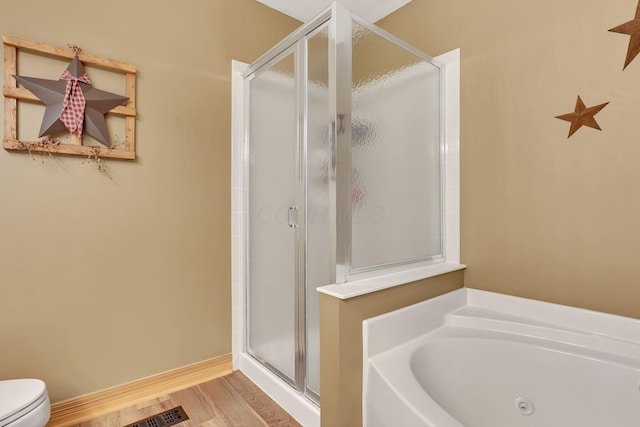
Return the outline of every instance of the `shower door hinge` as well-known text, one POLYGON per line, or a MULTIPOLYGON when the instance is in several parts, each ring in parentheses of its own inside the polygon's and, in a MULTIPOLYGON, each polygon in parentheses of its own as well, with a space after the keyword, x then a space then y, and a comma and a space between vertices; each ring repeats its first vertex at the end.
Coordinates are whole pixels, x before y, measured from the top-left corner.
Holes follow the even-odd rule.
POLYGON ((297 216, 298 208, 297 206, 290 206, 288 210, 288 223, 289 227, 294 228, 298 227, 298 220, 297 216))

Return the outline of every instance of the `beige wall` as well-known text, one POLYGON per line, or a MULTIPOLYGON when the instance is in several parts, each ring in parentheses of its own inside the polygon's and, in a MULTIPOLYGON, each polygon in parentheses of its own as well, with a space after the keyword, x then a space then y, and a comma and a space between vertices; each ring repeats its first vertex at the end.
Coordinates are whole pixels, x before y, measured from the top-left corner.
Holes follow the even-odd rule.
POLYGON ((320 295, 320 319, 322 408, 321 423, 322 427, 354 427, 362 425, 362 382, 363 364, 362 322, 366 319, 429 299, 462 287, 463 283, 463 271, 454 272, 353 298, 342 300, 324 294, 320 295))
POLYGON ((462 262, 468 265, 464 285, 640 318, 640 287, 637 271, 640 236, 640 197, 637 190, 640 179, 640 58, 622 72, 629 37, 606 31, 634 17, 636 2, 629 0, 613 0, 606 3, 578 0, 528 2, 499 0, 477 2, 416 0, 377 24, 433 56, 461 47, 461 206, 462 262), (612 102, 595 117, 604 131, 582 128, 567 141, 569 124, 553 117, 573 111, 578 93, 588 106, 612 102))
MULTIPOLYGON (((0 349, 0 378, 41 377, 47 382, 52 400, 58 401, 224 354, 231 351, 230 252, 230 60, 252 61, 300 24, 251 0, 190 0, 185 2, 127 1, 91 2, 26 0, 3 5, 0 15, 0 32, 62 46, 73 42, 89 53, 135 64, 138 68, 137 162, 108 161, 111 181, 80 158, 60 158, 41 163, 32 161, 28 154, 0 151, 0 349)), ((58 68, 41 72, 62 73, 58 68)))

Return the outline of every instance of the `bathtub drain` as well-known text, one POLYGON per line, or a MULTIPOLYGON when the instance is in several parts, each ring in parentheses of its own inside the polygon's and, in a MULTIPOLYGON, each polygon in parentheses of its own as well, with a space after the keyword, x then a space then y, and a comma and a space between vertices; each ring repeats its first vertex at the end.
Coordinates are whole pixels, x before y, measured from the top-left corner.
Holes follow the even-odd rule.
POLYGON ((528 416, 533 414, 535 410, 533 403, 528 399, 523 397, 519 397, 514 400, 514 406, 517 412, 518 412, 522 415, 528 416))

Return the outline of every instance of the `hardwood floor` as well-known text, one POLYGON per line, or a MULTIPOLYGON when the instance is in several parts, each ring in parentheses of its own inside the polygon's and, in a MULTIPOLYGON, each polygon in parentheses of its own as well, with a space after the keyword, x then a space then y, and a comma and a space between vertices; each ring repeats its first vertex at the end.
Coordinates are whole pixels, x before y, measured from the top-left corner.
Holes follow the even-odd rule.
POLYGON ((180 427, 243 427, 264 426, 297 427, 301 425, 263 392, 245 376, 239 370, 229 375, 183 390, 93 420, 76 425, 75 427, 119 427, 127 425, 181 405, 188 416, 189 420, 176 425, 180 427))

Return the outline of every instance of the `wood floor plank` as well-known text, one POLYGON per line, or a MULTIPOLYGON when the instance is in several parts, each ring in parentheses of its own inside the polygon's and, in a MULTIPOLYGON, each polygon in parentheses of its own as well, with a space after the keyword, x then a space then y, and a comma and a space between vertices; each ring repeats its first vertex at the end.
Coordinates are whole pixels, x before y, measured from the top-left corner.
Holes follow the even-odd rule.
POLYGON ((179 424, 178 427, 301 427, 299 423, 271 399, 259 388, 240 372, 236 371, 232 374, 157 398, 77 425, 72 427, 119 427, 139 421, 181 405, 190 419, 179 424))
POLYGON ((220 379, 231 385, 236 391, 259 415, 269 426, 284 427, 297 427, 301 425, 263 392, 240 371, 237 371, 220 379))
POLYGON ((221 377, 220 381, 211 381, 196 386, 211 404, 215 406, 222 415, 228 426, 236 427, 267 427, 269 426, 234 389, 225 380, 224 382, 221 377))
POLYGON ((179 405, 174 405, 170 399, 166 398, 164 399, 154 399, 154 401, 126 408, 122 410, 99 418, 95 420, 85 422, 77 425, 79 427, 120 427, 147 418, 156 414, 172 408, 179 405))
POLYGON ((189 419, 181 425, 185 427, 192 427, 201 426, 207 423, 214 425, 218 425, 225 426, 224 418, 215 405, 211 404, 196 386, 173 393, 170 395, 173 406, 181 405, 189 418, 189 419))

